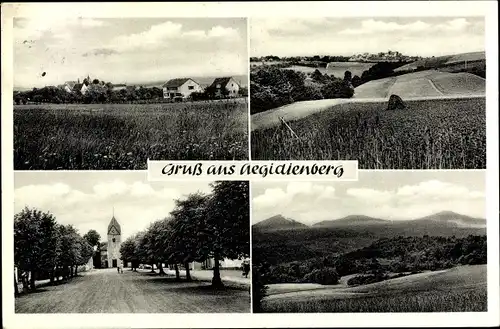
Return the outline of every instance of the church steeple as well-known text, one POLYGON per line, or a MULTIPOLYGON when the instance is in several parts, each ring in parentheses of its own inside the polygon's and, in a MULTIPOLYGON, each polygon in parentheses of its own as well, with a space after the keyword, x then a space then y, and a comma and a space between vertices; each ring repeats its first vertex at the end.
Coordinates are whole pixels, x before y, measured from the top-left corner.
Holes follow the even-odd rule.
POLYGON ((113 235, 121 235, 121 227, 114 215, 114 207, 113 209, 113 213, 112 218, 108 226, 108 235, 112 234, 113 235))

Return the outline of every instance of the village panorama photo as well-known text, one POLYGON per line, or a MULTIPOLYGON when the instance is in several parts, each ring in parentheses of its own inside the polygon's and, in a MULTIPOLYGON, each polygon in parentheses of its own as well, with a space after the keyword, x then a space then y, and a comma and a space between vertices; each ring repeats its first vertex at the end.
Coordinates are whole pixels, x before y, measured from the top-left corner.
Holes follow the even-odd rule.
POLYGON ((14 170, 145 170, 148 160, 248 160, 248 75, 247 18, 106 18, 60 18, 56 15, 49 17, 14 18, 14 170))
POLYGON ((15 173, 14 261, 15 312, 27 314, 38 313, 250 313, 250 248, 249 185, 247 181, 181 182, 166 184, 144 182, 142 173, 77 172, 65 173, 54 171, 43 174, 27 171, 15 173))

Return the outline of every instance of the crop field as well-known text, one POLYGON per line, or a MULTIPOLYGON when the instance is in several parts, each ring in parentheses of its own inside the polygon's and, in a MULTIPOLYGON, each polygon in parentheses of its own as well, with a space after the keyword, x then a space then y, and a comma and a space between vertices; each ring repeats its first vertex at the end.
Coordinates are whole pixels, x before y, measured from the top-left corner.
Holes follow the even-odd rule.
POLYGON ((312 73, 317 69, 323 74, 327 74, 342 78, 344 75, 345 71, 349 71, 352 73, 352 77, 356 75, 361 76, 363 72, 373 66, 375 63, 346 62, 332 62, 327 64, 327 67, 312 67, 296 65, 291 66, 285 69, 290 69, 301 72, 306 73, 312 73))
POLYGON ((487 311, 487 286, 486 265, 476 265, 474 266, 462 266, 443 271, 423 273, 352 288, 337 288, 333 286, 322 290, 317 288, 308 290, 298 291, 292 296, 289 292, 280 299, 278 294, 264 299, 264 312, 276 312, 280 313, 297 312, 448 312, 482 312, 487 311))
POLYGON ((485 79, 469 73, 455 73, 441 72, 433 70, 427 70, 393 77, 370 81, 356 88, 354 98, 388 98, 391 94, 395 94, 403 98, 408 97, 434 97, 442 95, 464 95, 485 94, 485 79))
POLYGON ((469 99, 453 99, 406 101, 408 109, 400 111, 386 111, 387 102, 371 103, 353 103, 341 104, 328 109, 288 123, 298 137, 293 136, 287 128, 282 126, 258 129, 254 130, 251 135, 252 159, 259 160, 359 160, 359 169, 480 169, 486 167, 486 122, 484 98, 471 98, 469 99))
POLYGON ((376 64, 376 63, 352 62, 331 62, 327 64, 327 69, 328 74, 332 74, 337 77, 343 77, 346 70, 352 72, 352 76, 359 75, 357 76, 361 77, 362 73, 370 68, 376 64))
POLYGON ((246 99, 230 101, 137 105, 133 104, 53 105, 34 105, 14 106, 14 170, 39 170, 62 169, 72 170, 91 169, 104 169, 108 170, 121 169, 146 169, 148 158, 152 160, 241 160, 248 159, 248 113, 246 99))

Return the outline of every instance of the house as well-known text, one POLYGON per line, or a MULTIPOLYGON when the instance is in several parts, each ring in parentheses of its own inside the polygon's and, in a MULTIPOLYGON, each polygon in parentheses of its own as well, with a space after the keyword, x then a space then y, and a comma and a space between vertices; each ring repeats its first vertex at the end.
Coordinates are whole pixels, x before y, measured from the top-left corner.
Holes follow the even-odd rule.
POLYGON ((190 78, 175 78, 177 79, 172 79, 163 84, 163 95, 165 99, 185 99, 189 97, 193 92, 201 92, 204 90, 199 83, 190 78))
POLYGON ((216 78, 213 82, 209 88, 213 91, 216 97, 225 97, 223 96, 232 97, 238 97, 240 87, 238 82, 232 77, 223 77, 221 78, 216 78))
POLYGON ((125 84, 115 84, 114 86, 113 84, 112 90, 114 91, 118 91, 126 88, 128 86, 125 84))

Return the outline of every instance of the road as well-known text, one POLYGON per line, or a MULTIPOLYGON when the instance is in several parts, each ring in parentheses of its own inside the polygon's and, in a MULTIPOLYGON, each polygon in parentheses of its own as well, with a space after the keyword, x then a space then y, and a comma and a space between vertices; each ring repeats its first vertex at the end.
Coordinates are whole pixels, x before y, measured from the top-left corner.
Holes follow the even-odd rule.
MULTIPOLYGON (((348 99, 327 99, 297 102, 274 109, 254 114, 251 117, 251 131, 277 126, 281 123, 280 116, 286 121, 296 120, 324 110, 329 109, 337 105, 351 103, 376 103, 387 102, 389 98, 357 98, 355 97, 348 99)), ((447 95, 423 97, 408 97, 404 98, 404 102, 413 101, 432 100, 457 99, 484 98, 485 94, 479 94, 477 95, 447 95)))
POLYGON ((101 269, 84 273, 65 284, 40 287, 37 292, 23 295, 15 299, 15 313, 223 313, 250 313, 250 294, 248 285, 236 284, 224 279, 227 288, 219 291, 211 289, 209 281, 202 277, 193 276, 196 280, 192 282, 176 282, 174 275, 160 276, 143 271, 132 272, 128 269, 124 270, 123 274, 118 274, 116 269, 101 269))

